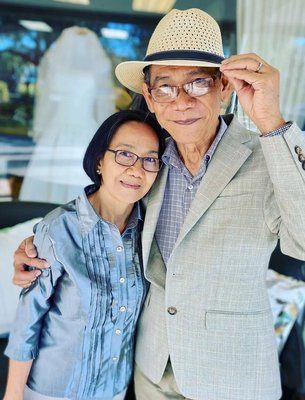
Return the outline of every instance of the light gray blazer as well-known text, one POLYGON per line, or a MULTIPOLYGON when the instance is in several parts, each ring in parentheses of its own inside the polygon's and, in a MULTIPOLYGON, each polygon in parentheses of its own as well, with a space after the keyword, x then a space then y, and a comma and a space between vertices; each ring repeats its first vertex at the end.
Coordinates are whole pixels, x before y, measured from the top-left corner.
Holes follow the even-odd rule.
POLYGON ((154 238, 154 234, 163 198, 168 172, 165 168, 148 196, 147 210, 143 234, 143 258, 145 274, 151 285, 139 323, 136 352, 136 364, 155 384, 161 380, 169 355, 179 389, 186 398, 209 400, 276 400, 280 398, 279 366, 272 319, 265 281, 270 256, 280 235, 283 252, 295 258, 305 259, 305 171, 296 151, 305 153, 305 136, 295 124, 282 136, 259 138, 257 134, 247 130, 234 118, 216 150, 183 225, 166 269, 154 238), (175 307, 178 311, 172 316, 168 311, 168 307, 175 307))

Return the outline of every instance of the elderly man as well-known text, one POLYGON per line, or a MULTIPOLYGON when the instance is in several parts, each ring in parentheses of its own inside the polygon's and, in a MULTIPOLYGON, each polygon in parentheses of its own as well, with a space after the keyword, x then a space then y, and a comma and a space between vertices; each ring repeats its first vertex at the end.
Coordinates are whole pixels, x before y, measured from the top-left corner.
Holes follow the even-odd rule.
MULTIPOLYGON (((190 9, 185 11, 173 10, 162 19, 152 35, 144 61, 132 61, 118 64, 116 74, 121 83, 135 92, 143 94, 149 109, 170 137, 163 159, 165 165, 157 183, 148 195, 146 201, 147 208, 142 240, 144 272, 150 286, 138 328, 136 353, 135 383, 137 399, 144 400, 174 399, 219 400, 277 400, 281 396, 278 362, 272 319, 265 283, 265 276, 270 256, 280 236, 283 252, 295 258, 305 259, 305 139, 296 124, 284 120, 279 109, 279 72, 255 54, 237 55, 224 60, 220 30, 214 19, 199 9, 190 9), (258 128, 259 133, 247 131, 232 115, 220 116, 221 103, 227 101, 233 86, 236 92, 242 107, 258 128)), ((45 265, 42 260, 26 258, 23 243, 16 254, 16 267, 15 283, 25 286, 34 278, 34 272, 22 272, 25 262, 40 267, 45 265)), ((35 257, 35 252, 28 242, 28 253, 35 257)))

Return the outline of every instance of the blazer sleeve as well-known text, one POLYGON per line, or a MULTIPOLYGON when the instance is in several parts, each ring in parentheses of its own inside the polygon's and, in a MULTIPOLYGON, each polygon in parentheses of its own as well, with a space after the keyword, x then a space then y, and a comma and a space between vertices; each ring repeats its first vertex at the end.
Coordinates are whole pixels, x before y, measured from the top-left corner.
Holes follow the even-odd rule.
POLYGON ((268 226, 271 231, 279 235, 281 246, 281 251, 290 256, 298 259, 305 260, 305 135, 294 122, 291 127, 282 135, 270 137, 262 137, 260 140, 267 166, 270 178, 270 187, 266 189, 265 212, 265 219, 268 226))
POLYGON ((40 333, 43 328, 44 317, 50 307, 51 299, 55 289, 56 283, 62 274, 64 270, 60 262, 56 259, 54 247, 51 239, 48 233, 48 226, 43 221, 35 226, 36 231, 34 239, 34 243, 37 249, 39 257, 45 259, 49 262, 51 267, 42 271, 42 273, 30 287, 21 291, 14 321, 10 331, 8 345, 4 354, 13 359, 21 361, 25 361, 33 359, 37 357, 39 350, 39 341, 40 333))

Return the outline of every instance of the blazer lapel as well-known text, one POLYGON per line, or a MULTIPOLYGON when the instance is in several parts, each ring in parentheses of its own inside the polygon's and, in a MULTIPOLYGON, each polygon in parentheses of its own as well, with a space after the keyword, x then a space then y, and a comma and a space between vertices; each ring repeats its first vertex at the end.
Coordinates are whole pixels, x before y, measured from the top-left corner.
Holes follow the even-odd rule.
POLYGON ((250 133, 243 127, 234 118, 229 127, 227 132, 219 143, 206 172, 203 178, 200 186, 192 203, 176 242, 175 247, 179 245, 185 236, 192 228, 199 218, 203 215, 224 189, 252 152, 253 151, 243 144, 251 139, 250 133))
POLYGON ((142 238, 142 245, 143 263, 144 271, 146 271, 147 264, 152 244, 159 215, 163 200, 165 188, 167 180, 168 172, 168 168, 164 167, 160 173, 157 180, 148 195, 146 206, 146 211, 143 229, 142 238))

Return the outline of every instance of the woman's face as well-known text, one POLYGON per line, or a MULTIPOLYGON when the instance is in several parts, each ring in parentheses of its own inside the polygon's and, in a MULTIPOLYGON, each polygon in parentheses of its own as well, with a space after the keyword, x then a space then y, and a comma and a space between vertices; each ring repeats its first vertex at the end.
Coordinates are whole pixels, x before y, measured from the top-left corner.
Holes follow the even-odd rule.
MULTIPOLYGON (((111 202, 114 205, 119 203, 130 204, 134 203, 143 197, 149 191, 157 176, 157 172, 149 172, 143 169, 140 159, 132 166, 125 166, 118 164, 115 160, 115 153, 106 150, 103 158, 98 165, 101 173, 102 183, 100 190, 111 202)), ((144 123, 136 121, 128 121, 120 126, 113 137, 109 147, 112 150, 123 150, 134 153, 140 157, 151 157, 158 158, 159 142, 157 135, 153 129, 148 125, 144 123)))

